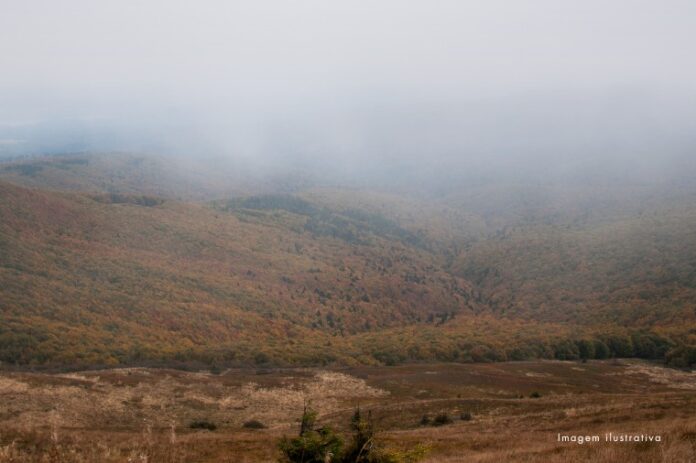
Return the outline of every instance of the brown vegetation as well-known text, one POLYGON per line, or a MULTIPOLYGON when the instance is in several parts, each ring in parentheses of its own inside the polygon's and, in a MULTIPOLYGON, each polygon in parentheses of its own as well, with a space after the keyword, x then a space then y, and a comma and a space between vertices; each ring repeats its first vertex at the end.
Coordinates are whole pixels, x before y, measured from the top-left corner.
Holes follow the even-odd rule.
MULTIPOLYGON (((209 204, 186 203, 134 194, 101 195, 48 192, 0 183, 0 291, 3 301, 0 330, 0 360, 6 365, 93 365, 202 364, 220 367, 258 365, 396 364, 415 361, 479 362, 546 358, 569 359, 619 357, 668 358, 675 366, 687 366, 696 360, 689 332, 694 317, 689 289, 679 289, 680 297, 669 296, 660 316, 641 317, 610 319, 603 314, 621 305, 615 298, 601 304, 587 304, 565 293, 589 296, 583 289, 593 282, 576 281, 576 287, 559 280, 548 285, 561 288, 551 292, 537 288, 527 296, 529 284, 544 280, 517 270, 499 283, 490 283, 496 272, 484 269, 502 265, 489 249, 507 249, 506 238, 495 248, 492 240, 483 240, 466 252, 426 231, 411 231, 374 208, 357 209, 339 198, 333 208, 326 205, 336 194, 331 192, 323 202, 284 195, 261 196, 209 204), (533 299, 542 295, 564 303, 542 303, 533 299), (500 309, 503 295, 515 311, 500 309), (564 307, 575 300, 576 316, 564 307), (558 308, 552 315, 544 310, 551 305, 558 308), (514 285, 514 293, 500 285, 514 285)), ((522 255, 512 260, 529 270, 530 255, 522 255)), ((670 254, 688 257, 691 250, 673 249, 670 254)), ((590 297, 603 299, 601 291, 590 297)))
POLYGON ((290 370, 267 372, 236 370, 217 375, 166 370, 134 369, 57 374, 16 373, 2 375, 0 418, 0 461, 120 462, 133 461, 163 462, 276 461, 280 456, 276 447, 282 436, 297 434, 298 418, 306 399, 319 412, 318 421, 347 436, 355 405, 365 413, 370 410, 379 443, 395 451, 417 448, 429 448, 425 462, 558 461, 630 461, 689 462, 696 458, 695 396, 682 386, 694 380, 650 381, 665 369, 646 363, 589 362, 584 364, 568 362, 529 362, 464 365, 447 364, 397 367, 362 367, 339 372, 322 370, 290 370), (557 441, 557 434, 597 434, 603 437, 605 432, 660 434, 661 443, 590 443, 582 445, 557 441), (422 415, 456 417, 467 412, 472 414, 469 420, 456 419, 441 426, 420 426, 422 415), (190 429, 195 420, 218 424, 215 430, 190 429), (267 428, 244 429, 244 422, 260 420, 267 428), (541 391, 539 399, 529 399, 530 392, 541 391), (354 393, 348 398, 342 392, 349 389, 354 393))

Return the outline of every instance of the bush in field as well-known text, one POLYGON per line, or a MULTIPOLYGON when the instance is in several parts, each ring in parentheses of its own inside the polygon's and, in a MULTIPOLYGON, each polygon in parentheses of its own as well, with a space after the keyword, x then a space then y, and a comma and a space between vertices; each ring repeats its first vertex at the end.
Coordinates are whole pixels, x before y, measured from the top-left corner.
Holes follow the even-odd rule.
POLYGON ((445 412, 444 412, 437 415, 436 416, 433 420, 433 425, 436 426, 440 426, 452 423, 453 422, 450 416, 445 412))
POLYGON ((460 418, 463 421, 468 421, 472 420, 472 416, 471 412, 466 411, 461 413, 460 418))
POLYGON ((280 463, 324 463, 328 462, 337 463, 415 463, 425 456, 428 449, 421 445, 407 451, 397 451, 386 449, 376 442, 374 428, 370 414, 365 418, 358 407, 351 419, 350 428, 353 434, 345 449, 343 439, 330 428, 324 427, 315 428, 316 412, 305 408, 301 421, 299 436, 294 438, 283 437, 279 445, 281 456, 280 463))
POLYGON ((429 416, 427 415, 423 415, 420 421, 420 425, 422 426, 426 426, 430 425, 431 421, 429 416))
POLYGON ((214 423, 203 420, 198 420, 200 421, 194 421, 188 426, 192 429, 205 429, 211 431, 213 431, 217 429, 217 427, 214 423))
POLYGON ((540 398, 541 396, 541 394, 537 391, 535 391, 530 394, 530 398, 540 398))
POLYGON ((249 429, 263 429, 267 427, 264 424, 257 420, 250 420, 243 423, 243 427, 249 429))
POLYGON ((305 463, 320 463, 336 461, 341 461, 342 456, 343 440, 328 427, 315 428, 317 413, 314 411, 305 407, 301 420, 300 431, 299 436, 294 438, 283 437, 279 445, 282 456, 280 461, 290 463, 298 462, 305 463))
POLYGON ((347 448, 343 457, 343 461, 348 462, 367 462, 374 460, 369 459, 371 453, 373 453, 374 443, 374 430, 370 414, 369 413, 367 419, 362 417, 360 409, 358 407, 351 419, 351 423, 350 427, 354 434, 350 443, 347 448))

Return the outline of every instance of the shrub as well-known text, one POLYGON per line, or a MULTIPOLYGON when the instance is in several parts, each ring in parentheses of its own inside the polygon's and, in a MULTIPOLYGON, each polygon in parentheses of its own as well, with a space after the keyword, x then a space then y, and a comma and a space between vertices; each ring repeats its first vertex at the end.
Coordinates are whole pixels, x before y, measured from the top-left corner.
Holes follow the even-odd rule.
POLYGON ((436 426, 440 426, 452 423, 452 420, 449 415, 445 412, 439 414, 434 418, 432 423, 436 426))
POLYGON ((198 420, 200 421, 194 421, 188 426, 192 429, 205 429, 211 431, 213 431, 217 429, 217 427, 214 423, 203 420, 198 420))
POLYGON ((343 458, 343 462, 364 462, 373 461, 380 462, 385 459, 382 457, 377 457, 374 446, 374 430, 370 413, 366 419, 362 417, 359 407, 357 408, 351 420, 351 429, 354 433, 350 443, 346 449, 343 458))
POLYGON ((423 415, 420 421, 420 425, 423 426, 429 426, 431 421, 429 416, 427 415, 423 415))
POLYGON ((298 437, 290 438, 284 437, 281 441, 279 445, 282 455, 281 461, 292 463, 296 462, 309 463, 322 463, 326 461, 341 461, 343 441, 329 428, 323 427, 316 430, 308 431, 298 437))
POLYGON ((375 434, 370 413, 365 419, 362 415, 358 407, 351 419, 350 428, 353 433, 351 441, 347 447, 343 449, 343 440, 328 427, 314 428, 316 413, 305 408, 301 422, 299 437, 291 438, 283 437, 279 445, 282 455, 280 461, 286 463, 322 463, 326 462, 343 463, 414 463, 424 458, 429 449, 422 445, 417 445, 411 449, 403 451, 397 451, 385 448, 375 441, 375 434))
POLYGON ((262 352, 257 352, 259 353, 255 354, 254 359, 255 364, 259 365, 266 364, 270 362, 270 358, 269 357, 266 353, 262 352))
POLYGON ((539 392, 535 391, 530 394, 530 398, 540 398, 541 396, 541 394, 539 392))
POLYGON ((312 410, 305 407, 301 420, 299 436, 294 438, 283 437, 279 445, 282 456, 281 461, 291 463, 297 462, 308 463, 322 463, 326 461, 341 461, 343 444, 343 440, 338 436, 330 428, 325 427, 314 429, 317 414, 312 410))
POLYGON ((264 424, 257 420, 248 420, 250 421, 246 421, 242 424, 243 428, 252 429, 265 429, 266 427, 264 424))
POLYGON ((472 420, 472 416, 471 412, 465 411, 467 412, 462 412, 460 416, 460 419, 464 421, 468 421, 472 420))

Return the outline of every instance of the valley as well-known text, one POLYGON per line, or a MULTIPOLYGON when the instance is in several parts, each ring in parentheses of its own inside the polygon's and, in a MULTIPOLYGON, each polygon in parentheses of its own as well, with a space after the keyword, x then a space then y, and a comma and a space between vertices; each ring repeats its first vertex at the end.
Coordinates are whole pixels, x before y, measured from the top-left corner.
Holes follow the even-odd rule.
POLYGON ((680 366, 692 364, 696 289, 696 209, 690 184, 679 186, 679 196, 642 187, 652 200, 635 213, 621 198, 621 187, 607 192, 625 211, 613 218, 594 205, 590 190, 581 202, 590 204, 564 218, 557 215, 559 204, 547 203, 547 216, 537 217, 544 202, 536 199, 534 211, 519 210, 520 218, 511 217, 503 206, 482 209, 492 197, 463 208, 455 199, 417 199, 388 192, 300 186, 287 193, 279 186, 262 193, 215 199, 227 189, 211 190, 217 183, 201 183, 203 189, 192 195, 188 186, 200 180, 203 163, 190 170, 159 157, 88 155, 55 156, 0 165, 0 280, 2 287, 0 359, 4 364, 41 366, 192 365, 222 367, 396 364, 415 361, 482 361, 632 357, 666 360, 680 366))
POLYGON ((638 207, 618 188, 604 191, 601 202, 593 191, 573 192, 574 204, 528 185, 532 210, 518 189, 483 195, 464 186, 443 197, 401 195, 396 191, 356 189, 292 180, 246 188, 221 170, 220 181, 199 184, 200 170, 189 171, 156 157, 80 154, 15 161, 0 165, 0 461, 25 462, 211 462, 278 461, 281 437, 295 435, 305 405, 318 412, 317 421, 347 439, 354 409, 368 412, 379 446, 399 461, 456 462, 692 461, 696 456, 694 436, 696 339, 696 212, 693 185, 636 187, 647 199, 638 207), (581 437, 607 435, 661 435, 660 442, 576 442, 581 437), (518 203, 514 212, 500 205, 518 203))

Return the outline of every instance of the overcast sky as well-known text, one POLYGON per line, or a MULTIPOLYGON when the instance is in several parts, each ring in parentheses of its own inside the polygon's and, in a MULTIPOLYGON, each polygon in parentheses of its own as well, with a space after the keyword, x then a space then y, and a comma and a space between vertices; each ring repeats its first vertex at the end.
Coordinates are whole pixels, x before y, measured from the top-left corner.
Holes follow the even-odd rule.
POLYGON ((15 143, 30 143, 38 133, 25 127, 59 127, 58 134, 78 126, 83 140, 94 142, 118 131, 120 138, 146 136, 175 139, 185 133, 190 145, 246 156, 350 157, 373 156, 404 158, 437 155, 447 157, 501 153, 551 151, 576 156, 584 150, 596 153, 607 147, 614 151, 644 146, 646 126, 655 129, 647 144, 684 146, 692 134, 696 85, 696 2, 689 0, 644 1, 640 0, 372 1, 178 1, 0 0, 0 148, 15 143))

